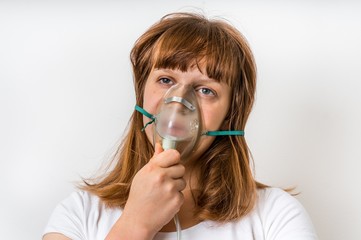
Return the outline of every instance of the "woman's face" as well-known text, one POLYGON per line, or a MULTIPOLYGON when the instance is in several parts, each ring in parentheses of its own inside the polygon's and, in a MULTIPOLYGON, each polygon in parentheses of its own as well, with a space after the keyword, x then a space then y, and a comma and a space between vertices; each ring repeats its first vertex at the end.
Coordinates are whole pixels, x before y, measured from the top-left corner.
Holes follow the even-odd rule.
MULTIPOLYGON (((202 72, 207 72, 203 68, 201 73, 196 66, 183 73, 181 70, 163 69, 153 69, 148 78, 145 86, 143 108, 151 114, 156 114, 159 106, 162 102, 164 96, 168 89, 176 84, 180 84, 192 86, 194 88, 201 113, 203 122, 203 129, 201 130, 214 131, 219 130, 229 109, 230 103, 230 97, 231 89, 227 84, 219 82, 210 78, 202 72)), ((205 136, 201 136, 197 150, 189 157, 197 158, 206 151, 213 141, 215 137, 205 136)), ((146 134, 150 142, 153 142, 153 124, 146 128, 146 134)), ((144 115, 143 120, 144 125, 150 120, 144 115)))

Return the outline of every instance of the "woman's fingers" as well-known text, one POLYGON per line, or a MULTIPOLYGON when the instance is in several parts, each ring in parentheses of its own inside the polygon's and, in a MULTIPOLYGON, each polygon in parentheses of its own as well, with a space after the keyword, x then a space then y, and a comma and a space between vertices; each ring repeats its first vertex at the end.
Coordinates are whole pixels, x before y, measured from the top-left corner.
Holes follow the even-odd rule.
POLYGON ((166 173, 170 178, 175 179, 183 178, 185 173, 185 167, 181 164, 177 164, 175 165, 174 165, 170 167, 168 167, 166 173))
POLYGON ((174 185, 176 190, 180 192, 184 190, 186 186, 186 182, 183 178, 179 178, 179 179, 174 180, 174 185))
POLYGON ((155 154, 148 164, 151 171, 153 169, 158 169, 159 173, 157 174, 163 174, 168 177, 172 179, 176 179, 181 178, 184 176, 185 172, 185 168, 180 162, 180 155, 178 151, 170 149, 162 152, 155 153, 155 154))
POLYGON ((173 149, 169 149, 164 151, 163 150, 160 146, 160 148, 156 148, 155 153, 150 161, 150 163, 156 164, 158 166, 163 168, 167 168, 180 163, 180 155, 178 151, 173 149))
POLYGON ((160 153, 164 151, 160 143, 157 142, 155 145, 155 149, 154 156, 159 154, 160 153))

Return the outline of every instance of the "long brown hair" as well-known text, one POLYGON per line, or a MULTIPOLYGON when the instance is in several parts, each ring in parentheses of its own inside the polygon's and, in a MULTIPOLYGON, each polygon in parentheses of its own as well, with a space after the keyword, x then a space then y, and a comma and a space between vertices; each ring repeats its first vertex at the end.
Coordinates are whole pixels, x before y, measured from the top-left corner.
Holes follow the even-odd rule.
MULTIPOLYGON (((202 15, 190 13, 175 13, 167 15, 145 32, 136 42, 131 52, 130 56, 133 69, 136 104, 142 107, 145 84, 152 68, 170 68, 185 71, 193 64, 204 63, 206 67, 206 74, 211 78, 227 83, 232 89, 231 104, 223 125, 224 130, 244 130, 254 102, 256 83, 256 68, 254 58, 250 48, 246 40, 238 30, 224 20, 208 19, 202 15)), ((223 222, 238 219, 251 211, 255 203, 257 196, 256 190, 265 186, 256 182, 253 177, 249 150, 244 137, 236 136, 220 136, 215 138, 211 146, 195 163, 199 170, 198 181, 195 197, 197 208, 195 213, 199 220, 213 220, 223 222)), ((124 207, 128 197, 131 183, 134 176, 149 160, 154 152, 153 146, 141 130, 144 124, 142 114, 133 111, 129 124, 126 135, 118 150, 113 168, 97 181, 91 182, 87 180, 82 188, 98 196, 108 207, 124 207)))

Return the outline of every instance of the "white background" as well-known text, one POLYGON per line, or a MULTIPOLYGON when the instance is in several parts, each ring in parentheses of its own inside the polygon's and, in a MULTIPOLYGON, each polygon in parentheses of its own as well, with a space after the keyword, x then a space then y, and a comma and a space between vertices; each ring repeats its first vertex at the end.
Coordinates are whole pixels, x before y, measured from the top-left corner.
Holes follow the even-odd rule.
POLYGON ((166 13, 182 10, 202 11, 208 16, 222 16, 240 29, 248 39, 255 55, 258 66, 258 80, 257 101, 245 133, 255 160, 257 179, 271 185, 283 187, 296 186, 301 193, 298 197, 308 211, 322 240, 361 240, 361 93, 361 4, 353 1, 197 1, 25 1, 0 1, 0 225, 0 239, 40 239, 42 231, 54 206, 74 190, 74 183, 94 173, 101 164, 109 159, 121 137, 134 106, 134 97, 129 59, 130 49, 139 35, 166 13))

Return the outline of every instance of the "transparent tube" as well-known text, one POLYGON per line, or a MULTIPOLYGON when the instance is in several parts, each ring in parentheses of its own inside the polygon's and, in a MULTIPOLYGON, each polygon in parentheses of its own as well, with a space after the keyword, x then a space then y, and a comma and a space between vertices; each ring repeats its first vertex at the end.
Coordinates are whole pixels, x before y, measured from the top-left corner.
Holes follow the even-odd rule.
POLYGON ((174 222, 176 227, 177 235, 177 240, 181 240, 181 227, 179 219, 177 213, 174 217, 174 222))

